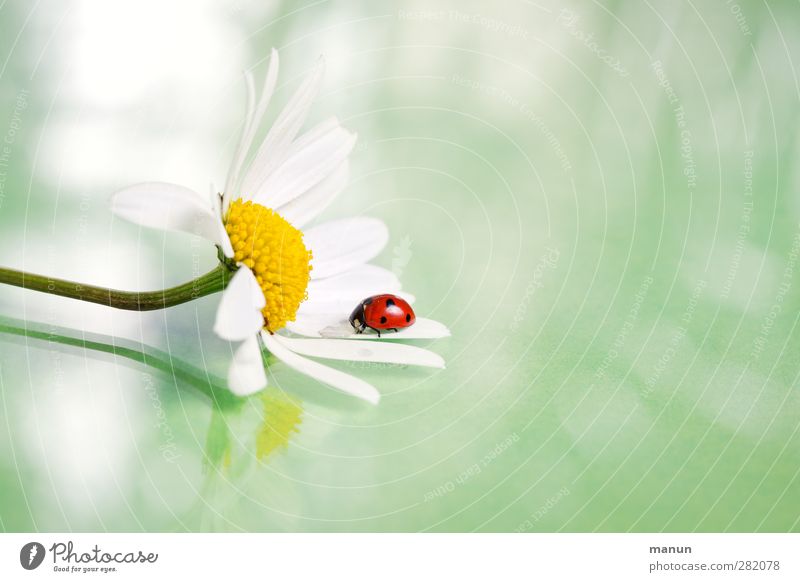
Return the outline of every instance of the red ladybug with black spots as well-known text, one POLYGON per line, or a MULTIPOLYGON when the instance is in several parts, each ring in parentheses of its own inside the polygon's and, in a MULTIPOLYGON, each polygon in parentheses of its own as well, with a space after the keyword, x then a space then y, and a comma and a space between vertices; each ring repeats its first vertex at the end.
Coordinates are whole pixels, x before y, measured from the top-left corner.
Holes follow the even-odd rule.
POLYGON ((392 330, 396 332, 402 328, 406 328, 414 324, 416 318, 413 310, 406 300, 392 294, 378 294, 362 300, 350 315, 349 321, 357 333, 363 333, 366 327, 376 331, 379 338, 382 331, 392 330))

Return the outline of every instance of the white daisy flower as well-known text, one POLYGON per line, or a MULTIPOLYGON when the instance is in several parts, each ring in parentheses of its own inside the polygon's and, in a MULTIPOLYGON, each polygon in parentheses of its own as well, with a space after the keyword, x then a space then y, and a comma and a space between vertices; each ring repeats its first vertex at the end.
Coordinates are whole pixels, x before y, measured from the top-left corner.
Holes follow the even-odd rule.
MULTIPOLYGON (((406 364, 444 368, 443 358, 426 349, 376 339, 372 334, 355 334, 346 321, 351 310, 365 297, 379 293, 401 293, 400 281, 392 272, 369 263, 388 242, 388 230, 381 220, 361 216, 331 221, 303 230, 342 191, 348 180, 348 160, 357 136, 343 128, 335 118, 327 119, 298 136, 319 87, 324 67, 321 59, 274 122, 261 146, 251 155, 253 141, 276 85, 279 59, 273 49, 264 86, 257 99, 252 75, 247 73, 247 115, 223 194, 212 193, 211 204, 191 189, 168 183, 143 183, 120 190, 112 197, 112 210, 118 216, 147 227, 197 233, 216 245, 234 273, 219 303, 213 330, 223 339, 241 343, 236 349, 228 374, 229 388, 238 395, 249 395, 268 385, 260 345, 289 366, 332 387, 377 404, 380 392, 365 381, 310 359, 315 358, 406 364)), ((436 338, 450 335, 444 324, 418 317, 415 325, 383 338, 399 339, 436 338)))

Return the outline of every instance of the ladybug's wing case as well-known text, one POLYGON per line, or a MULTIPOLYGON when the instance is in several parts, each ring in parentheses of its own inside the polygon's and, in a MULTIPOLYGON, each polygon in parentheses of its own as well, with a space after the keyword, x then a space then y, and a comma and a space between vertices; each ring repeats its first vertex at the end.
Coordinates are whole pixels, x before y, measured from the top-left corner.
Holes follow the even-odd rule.
POLYGON ((373 301, 363 304, 363 308, 364 322, 369 326, 375 328, 381 328, 380 319, 383 314, 384 309, 383 302, 373 301))
POLYGON ((396 298, 397 305, 402 311, 402 322, 395 327, 407 327, 413 324, 416 319, 415 314, 409 303, 401 298, 396 298))
POLYGON ((370 327, 377 329, 387 329, 402 328, 410 326, 415 320, 413 311, 406 301, 396 296, 387 294, 373 297, 373 301, 368 304, 364 303, 364 313, 366 324, 370 327))
POLYGON ((396 305, 386 309, 384 316, 387 321, 381 322, 389 328, 404 327, 408 325, 406 321, 406 314, 402 308, 396 305))

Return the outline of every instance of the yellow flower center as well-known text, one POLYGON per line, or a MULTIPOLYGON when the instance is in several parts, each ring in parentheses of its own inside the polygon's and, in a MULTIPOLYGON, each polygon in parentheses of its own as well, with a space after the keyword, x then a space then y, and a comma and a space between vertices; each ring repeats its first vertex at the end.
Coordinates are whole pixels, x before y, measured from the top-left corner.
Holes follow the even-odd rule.
POLYGON ((253 202, 236 199, 230 205, 225 223, 225 227, 233 247, 235 260, 251 269, 265 297, 266 305, 262 311, 265 320, 264 327, 272 333, 281 328, 289 321, 293 321, 300 305, 307 297, 307 287, 310 277, 312 253, 304 245, 302 232, 295 228, 275 211, 253 202))

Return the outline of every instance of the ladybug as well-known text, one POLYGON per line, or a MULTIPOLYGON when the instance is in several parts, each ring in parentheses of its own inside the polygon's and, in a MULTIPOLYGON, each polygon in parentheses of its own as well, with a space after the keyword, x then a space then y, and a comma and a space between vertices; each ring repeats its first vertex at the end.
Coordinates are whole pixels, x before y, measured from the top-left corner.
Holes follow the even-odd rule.
POLYGON ((396 332, 401 328, 405 328, 414 324, 416 318, 413 310, 406 300, 392 294, 378 294, 362 300, 350 315, 349 321, 358 334, 363 333, 366 328, 374 329, 380 338, 381 331, 392 330, 396 332))

